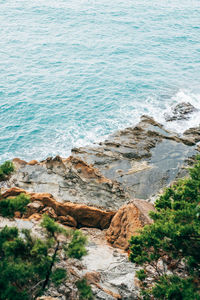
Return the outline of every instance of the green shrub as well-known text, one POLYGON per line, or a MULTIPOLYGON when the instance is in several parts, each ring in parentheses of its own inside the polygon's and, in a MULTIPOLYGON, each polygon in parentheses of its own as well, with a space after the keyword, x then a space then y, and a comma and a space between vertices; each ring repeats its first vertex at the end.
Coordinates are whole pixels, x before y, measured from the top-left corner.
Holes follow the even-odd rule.
POLYGON ((67 253, 69 257, 79 259, 83 256, 87 254, 87 250, 85 249, 85 245, 87 240, 86 236, 84 236, 82 232, 77 230, 76 229, 73 233, 73 235, 72 239, 67 248, 67 253))
POLYGON ((25 213, 27 204, 30 202, 30 197, 24 194, 20 194, 14 198, 9 198, 0 200, 0 214, 5 217, 13 217, 15 212, 18 211, 22 213, 22 214, 25 213))
POLYGON ((178 181, 178 183, 167 189, 161 197, 155 202, 156 211, 149 213, 155 223, 144 227, 140 234, 131 238, 130 243, 130 260, 144 268, 138 272, 138 277, 141 282, 142 287, 141 292, 142 299, 176 299, 191 300, 200 299, 200 229, 200 157, 197 157, 197 161, 194 167, 190 171, 190 177, 178 181))
POLYGON ((5 162, 1 165, 0 166, 0 181, 5 180, 7 176, 11 174, 14 170, 14 166, 12 162, 11 161, 7 161, 5 162))
MULTIPOLYGON (((62 250, 66 244, 67 245, 74 236, 74 232, 69 232, 50 218, 49 216, 44 216, 42 224, 46 232, 46 239, 33 238, 29 230, 25 229, 20 231, 15 227, 10 228, 6 226, 0 232, 0 300, 32 300, 43 294, 51 282, 58 286, 66 279, 66 270, 61 268, 55 268, 55 264, 58 260, 58 251, 62 250), (60 242, 59 234, 66 235, 66 242, 62 238, 60 242)), ((89 295, 90 288, 83 284, 81 286, 83 291, 81 295, 89 295)), ((81 239, 81 248, 83 248, 83 239, 81 239)), ((91 299, 89 298, 80 298, 83 299, 91 299)))
POLYGON ((13 299, 26 300, 30 299, 30 295, 33 295, 35 291, 34 287, 37 283, 45 278, 46 274, 51 262, 51 257, 47 255, 48 251, 48 243, 39 239, 32 239, 28 231, 24 230, 21 234, 18 229, 14 227, 10 228, 6 226, 0 232, 0 300, 9 300, 13 299), (43 248, 43 252, 36 250, 43 248))
POLYGON ((86 299, 90 300, 93 299, 93 296, 91 288, 88 284, 86 279, 84 278, 82 279, 77 281, 76 284, 77 287, 79 291, 79 296, 81 300, 86 300, 86 299))
POLYGON ((52 272, 51 279, 53 283, 57 286, 61 284, 66 278, 67 274, 66 270, 61 268, 58 268, 56 269, 52 272))

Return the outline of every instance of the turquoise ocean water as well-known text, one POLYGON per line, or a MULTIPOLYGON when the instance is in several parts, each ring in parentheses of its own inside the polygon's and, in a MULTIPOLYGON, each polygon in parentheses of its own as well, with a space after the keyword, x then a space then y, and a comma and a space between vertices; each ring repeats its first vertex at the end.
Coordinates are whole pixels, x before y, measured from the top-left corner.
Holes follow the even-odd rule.
MULTIPOLYGON (((142 0, 72 0, 0 0, 0 161, 17 157, 27 160, 34 159, 41 159, 54 155, 69 156, 71 147, 85 145, 101 140, 114 131, 136 123, 142 114, 149 114, 164 123, 163 113, 169 110, 172 105, 182 101, 189 101, 200 109, 200 0, 156 0, 152 1, 142 0)), ((200 116, 196 113, 189 122, 181 122, 171 123, 166 126, 181 132, 188 127, 198 124, 200 116)))

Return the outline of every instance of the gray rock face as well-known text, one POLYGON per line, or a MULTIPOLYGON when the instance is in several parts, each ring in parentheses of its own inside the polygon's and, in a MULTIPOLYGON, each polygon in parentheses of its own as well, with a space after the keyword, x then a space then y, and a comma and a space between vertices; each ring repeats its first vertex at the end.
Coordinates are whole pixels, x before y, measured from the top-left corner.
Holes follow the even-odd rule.
POLYGON ((80 158, 90 164, 99 169, 104 176, 112 180, 117 180, 123 187, 125 191, 129 194, 130 198, 135 198, 146 199, 158 193, 160 189, 172 182, 178 175, 180 177, 186 174, 183 169, 186 164, 186 160, 191 157, 196 153, 195 146, 195 142, 190 136, 182 138, 174 133, 165 130, 163 126, 147 116, 143 116, 140 123, 135 127, 119 131, 109 137, 109 139, 95 147, 88 148, 84 147, 72 150, 73 155, 80 158))
POLYGON ((76 203, 81 203, 109 210, 116 210, 132 198, 147 199, 154 196, 164 187, 178 177, 184 176, 187 173, 184 168, 187 164, 188 158, 194 156, 196 152, 196 142, 199 141, 199 131, 192 132, 185 132, 185 136, 181 137, 172 132, 167 131, 162 125, 156 122, 151 117, 143 116, 140 123, 137 126, 124 129, 113 134, 106 140, 97 146, 91 147, 84 147, 73 149, 72 154, 68 159, 62 159, 59 157, 49 158, 39 163, 36 162, 29 164, 18 159, 14 160, 17 170, 7 183, 7 187, 17 186, 31 192, 45 192, 50 193, 60 202, 69 201, 76 203))
POLYGON ((191 112, 192 113, 198 110, 193 106, 193 105, 188 102, 184 102, 177 104, 173 109, 172 107, 171 114, 165 114, 165 117, 166 121, 184 120, 188 120, 191 116, 191 112))
POLYGON ((95 299, 103 299, 107 300, 120 299, 124 299, 129 300, 138 299, 138 290, 135 285, 134 281, 136 268, 133 263, 129 262, 127 254, 119 250, 120 249, 113 248, 106 243, 104 230, 103 232, 95 229, 83 229, 83 232, 85 232, 89 238, 89 243, 87 249, 89 254, 83 258, 82 262, 84 267, 82 273, 88 280, 91 283, 95 299), (95 277, 94 274, 98 274, 98 277, 95 277))
POLYGON ((10 179, 6 186, 8 187, 17 186, 30 192, 45 193, 50 193, 60 202, 70 201, 76 203, 83 203, 91 206, 102 207, 108 209, 116 209, 123 204, 127 196, 121 184, 104 177, 99 171, 81 160, 71 156, 67 159, 61 159, 60 157, 50 158, 40 163, 33 165, 16 163, 17 170, 10 179))

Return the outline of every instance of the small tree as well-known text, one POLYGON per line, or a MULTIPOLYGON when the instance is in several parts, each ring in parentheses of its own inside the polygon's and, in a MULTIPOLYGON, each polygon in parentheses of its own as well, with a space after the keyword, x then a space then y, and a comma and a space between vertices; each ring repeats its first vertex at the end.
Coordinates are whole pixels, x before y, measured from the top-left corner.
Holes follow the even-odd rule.
MULTIPOLYGON (((57 285, 61 284, 66 277, 66 270, 61 268, 56 268, 55 264, 58 258, 58 250, 60 250, 64 247, 66 252, 68 250, 68 246, 73 244, 74 237, 78 235, 77 231, 68 231, 58 224, 53 221, 49 216, 44 215, 42 225, 46 232, 47 237, 43 240, 32 237, 29 230, 24 230, 20 231, 14 227, 4 227, 0 232, 0 300, 23 300, 34 299, 38 296, 44 293, 44 292, 51 282, 57 285)), ((80 244, 81 252, 79 249, 77 243, 76 248, 79 259, 87 252, 83 250, 86 240, 80 244)), ((71 253, 71 257, 77 257, 76 252, 71 253)), ((82 237, 81 232, 80 235, 82 237)))
POLYGON ((151 225, 145 226, 138 236, 132 237, 130 241, 130 260, 135 263, 144 267, 137 274, 141 284, 141 297, 144 299, 152 299, 191 300, 200 299, 200 240, 200 157, 197 157, 197 163, 190 171, 190 177, 185 179, 179 180, 178 183, 169 188, 167 188, 165 192, 155 203, 156 211, 149 214, 155 222, 151 225))

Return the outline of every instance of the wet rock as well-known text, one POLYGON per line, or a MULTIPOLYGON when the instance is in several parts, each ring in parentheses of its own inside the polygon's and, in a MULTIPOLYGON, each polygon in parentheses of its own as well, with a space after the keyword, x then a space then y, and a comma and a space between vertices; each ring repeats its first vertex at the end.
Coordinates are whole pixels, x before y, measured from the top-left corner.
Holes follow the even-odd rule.
POLYGON ((188 120, 190 117, 191 113, 192 113, 198 110, 193 106, 193 105, 188 102, 183 102, 178 104, 173 108, 172 108, 170 116, 169 114, 165 114, 165 117, 166 121, 182 120, 188 120))
POLYGON ((14 157, 13 162, 15 165, 15 166, 19 168, 21 166, 23 166, 27 164, 27 162, 23 160, 22 160, 19 158, 15 158, 14 157))
MULTIPOLYGON (((73 149, 72 152, 73 156, 77 157, 99 169, 102 174, 107 178, 117 181, 128 194, 123 204, 128 200, 132 198, 147 199, 151 198, 159 193, 162 188, 168 185, 180 175, 181 177, 180 169, 186 167, 188 157, 192 157, 196 153, 195 148, 195 141, 188 136, 181 137, 176 134, 165 129, 162 124, 157 123, 155 120, 147 116, 142 116, 140 123, 137 126, 124 129, 117 132, 110 136, 109 139, 93 147, 84 147, 73 149)), ((117 203, 113 201, 113 206, 117 203)))
POLYGON ((143 200, 136 199, 120 208, 113 218, 109 227, 106 233, 106 236, 109 243, 116 247, 127 250, 129 246, 128 240, 129 241, 132 235, 138 234, 138 230, 144 227, 144 225, 153 223, 149 216, 149 212, 154 210, 154 205, 143 200))

